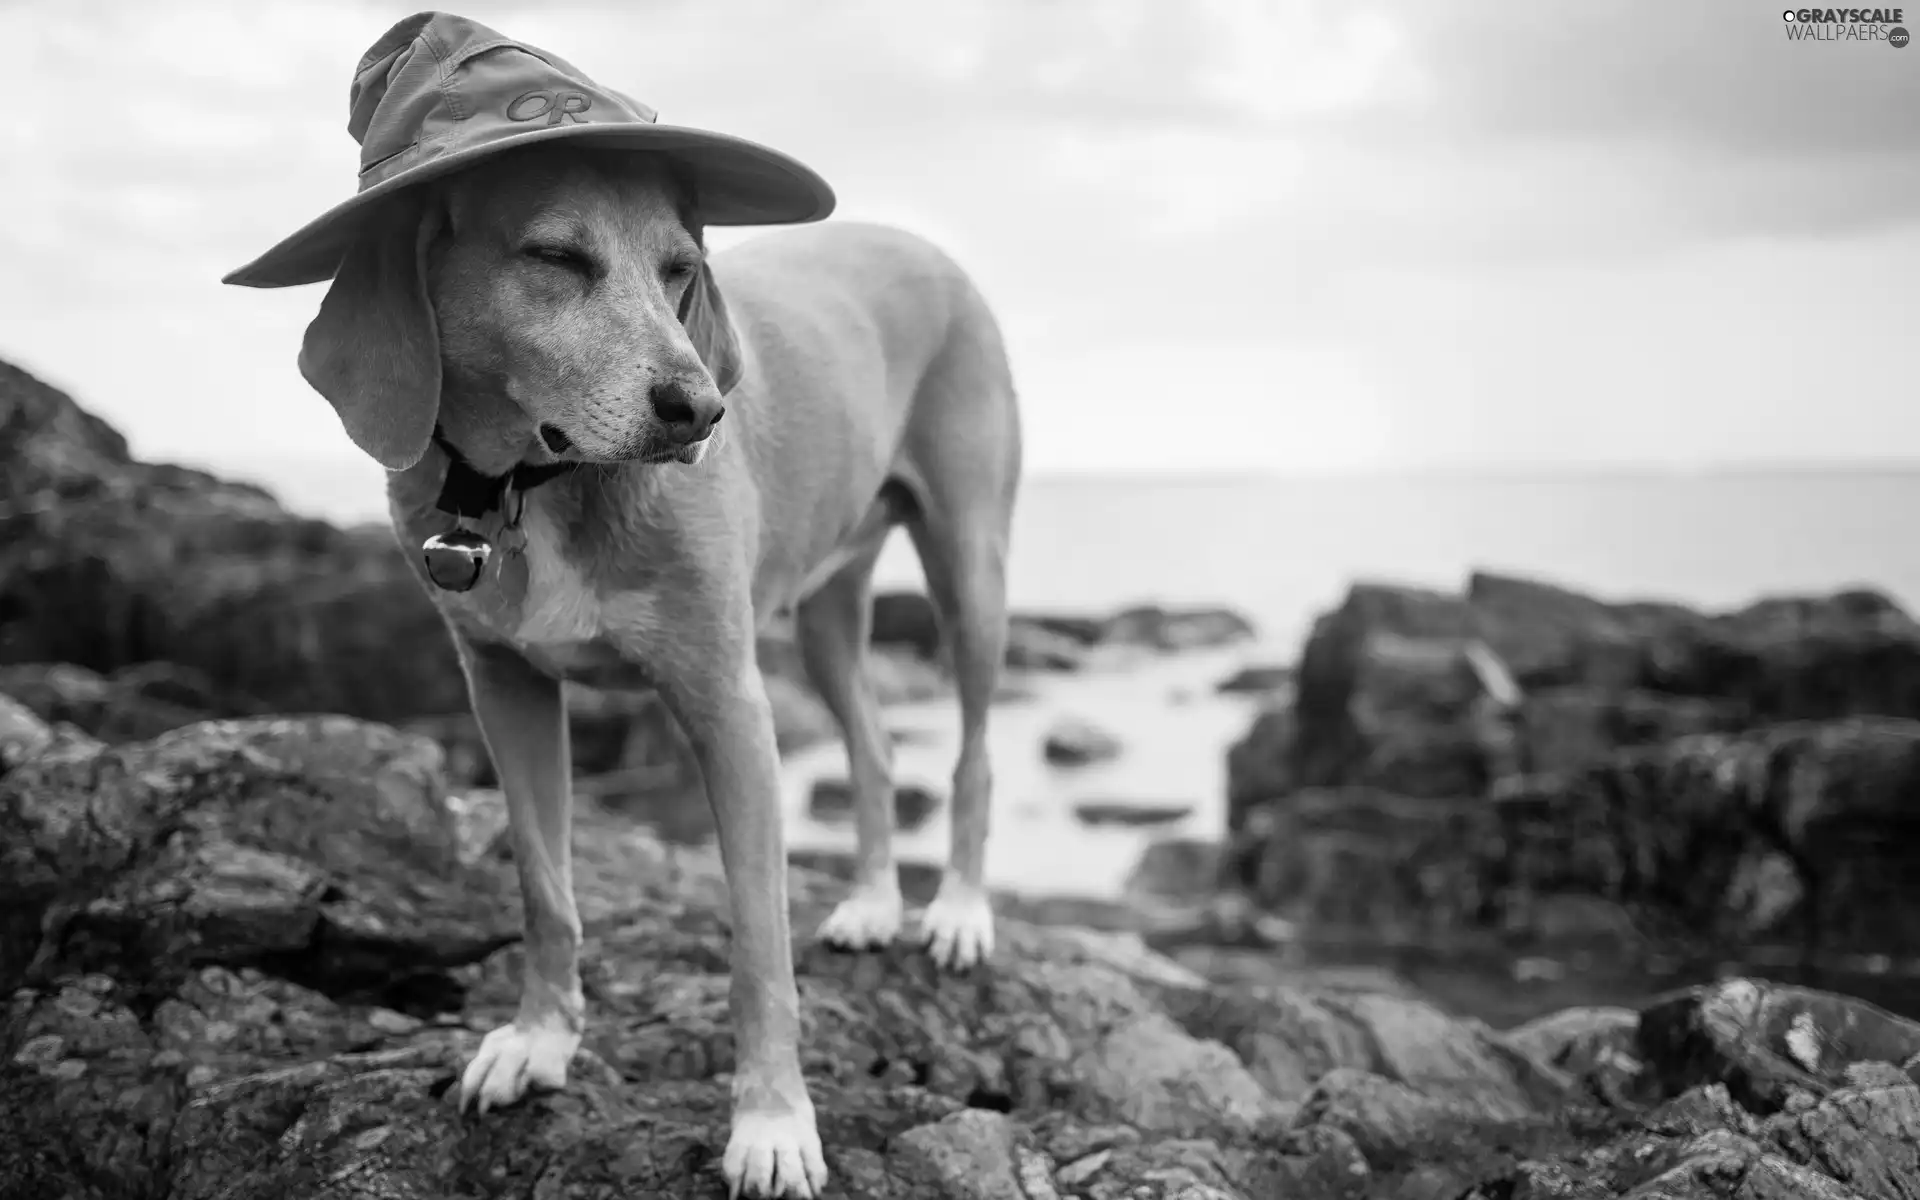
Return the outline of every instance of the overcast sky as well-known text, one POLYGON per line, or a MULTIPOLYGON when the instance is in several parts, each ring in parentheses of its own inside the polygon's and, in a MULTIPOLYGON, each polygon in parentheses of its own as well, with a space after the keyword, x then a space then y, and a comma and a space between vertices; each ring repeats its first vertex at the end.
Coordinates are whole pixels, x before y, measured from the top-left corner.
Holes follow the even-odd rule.
MULTIPOLYGON (((659 109, 663 121, 714 127, 773 144, 816 166, 837 188, 840 216, 893 222, 935 237, 974 271, 1007 326, 1024 401, 1033 472, 1667 463, 1904 458, 1920 448, 1909 356, 1920 305, 1920 50, 1872 42, 1790 42, 1768 1, 1308 0, 699 0, 510 5, 468 0, 460 11, 548 49, 659 109)), ((10 114, 0 132, 0 354, 67 388, 129 433, 136 451, 280 483, 298 502, 377 485, 377 476, 297 373, 294 353, 322 286, 268 292, 222 287, 218 278, 352 191, 357 149, 345 130, 347 88, 360 53, 413 3, 174 0, 19 0, 0 9, 10 114)))

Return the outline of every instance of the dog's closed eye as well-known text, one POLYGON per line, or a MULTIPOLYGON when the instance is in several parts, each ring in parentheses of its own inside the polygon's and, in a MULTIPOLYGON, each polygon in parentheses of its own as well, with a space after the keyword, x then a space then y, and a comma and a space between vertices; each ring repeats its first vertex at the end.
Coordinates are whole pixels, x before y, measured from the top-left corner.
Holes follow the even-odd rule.
POLYGON ((585 251, 573 246, 545 243, 535 243, 524 248, 523 254, 527 257, 576 272, 583 275, 592 275, 596 269, 596 263, 585 251))

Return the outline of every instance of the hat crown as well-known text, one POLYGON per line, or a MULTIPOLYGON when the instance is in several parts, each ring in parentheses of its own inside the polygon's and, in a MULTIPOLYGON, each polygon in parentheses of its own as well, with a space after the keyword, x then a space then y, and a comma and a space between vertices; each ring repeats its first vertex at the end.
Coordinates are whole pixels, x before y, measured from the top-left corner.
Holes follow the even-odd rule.
POLYGON ((503 35, 471 19, 443 12, 421 12, 396 23, 371 46, 358 63, 350 90, 348 131, 361 146, 361 187, 385 177, 384 164, 398 170, 472 138, 565 123, 657 121, 656 111, 614 90, 602 87, 563 59, 503 35), (418 147, 422 155, 405 154, 418 147))

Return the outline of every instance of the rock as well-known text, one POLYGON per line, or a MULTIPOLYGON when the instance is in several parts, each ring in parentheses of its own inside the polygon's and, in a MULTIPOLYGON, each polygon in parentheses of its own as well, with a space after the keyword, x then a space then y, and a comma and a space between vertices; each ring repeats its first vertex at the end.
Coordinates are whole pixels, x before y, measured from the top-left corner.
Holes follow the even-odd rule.
MULTIPOLYGON (((1243 616, 1222 608, 1170 608, 1154 605, 1128 607, 1103 618, 1051 613, 1014 612, 1010 617, 1006 665, 1019 670, 1072 671, 1082 667, 1090 649, 1109 647, 1175 651, 1228 645, 1254 637, 1254 626, 1243 616)), ((873 645, 900 648, 927 661, 939 660, 944 655, 937 616, 929 599, 923 593, 897 590, 876 592, 873 601, 873 645)))
POLYGON ((1576 684, 1616 691, 1639 688, 1676 695, 1713 698, 1747 707, 1757 721, 1812 720, 1871 714, 1920 718, 1920 626, 1886 595, 1866 589, 1847 589, 1825 596, 1773 596, 1732 612, 1708 616, 1667 602, 1606 603, 1548 584, 1477 573, 1469 581, 1465 599, 1479 631, 1512 666, 1526 689, 1576 684))
POLYGON ((1163 838, 1146 845, 1128 877, 1124 890, 1129 897, 1161 901, 1195 902, 1208 899, 1218 885, 1222 859, 1222 848, 1219 843, 1193 838, 1163 838))
POLYGON ((877 698, 882 705, 914 703, 950 696, 953 692, 951 682, 941 668, 925 661, 900 653, 877 650, 869 654, 867 663, 877 698))
MULTIPOLYGON (((518 907, 511 863, 463 851, 431 743, 339 717, 191 725, 149 742, 33 757, 0 780, 0 913, 30 912, 26 940, 6 944, 0 1054, 0 1194, 295 1200, 334 1196, 717 1195, 735 1050, 728 1015, 726 883, 712 851, 671 847, 592 801, 581 803, 573 842, 591 1020, 567 1088, 479 1118, 460 1116, 446 1096, 484 1031, 515 1012, 521 952, 476 936, 518 907)), ((1581 1038, 1618 1037, 1625 1021, 1574 1016, 1504 1036, 1410 996, 1364 989, 1213 985, 1123 935, 1033 926, 1003 915, 994 959, 962 982, 940 974, 915 947, 849 956, 800 940, 801 1053, 839 1197, 1129 1197, 1353 1199, 1372 1196, 1902 1196, 1920 1164, 1920 1087, 1894 1059, 1920 1048, 1907 1025, 1843 997, 1740 980, 1659 1001, 1636 1019, 1632 1095, 1663 1104, 1649 1110, 1581 1079, 1581 1038)), ((789 875, 796 931, 814 927, 844 888, 797 867, 789 875)))
POLYGON ((1570 686, 1535 693, 1525 697, 1513 715, 1518 770, 1531 774, 1569 772, 1604 760, 1620 749, 1656 745, 1694 734, 1735 732, 1752 725, 1751 711, 1742 702, 1683 696, 1640 690, 1609 691, 1587 686, 1570 686))
POLYGON ((82 667, 61 663, 35 663, 0 666, 0 690, 28 706, 46 721, 68 723, 103 741, 117 742, 146 740, 172 729, 206 719, 257 715, 265 710, 258 700, 225 692, 199 673, 173 664, 154 662, 125 667, 108 677, 82 667))
POLYGON ((0 596, 0 663, 70 663, 108 676, 130 665, 160 660, 197 672, 221 689, 253 696, 276 708, 394 718, 463 708, 464 686, 443 626, 388 534, 350 532, 287 512, 264 491, 185 468, 135 461, 118 435, 62 393, 9 366, 0 368, 0 596))
POLYGON ((927 660, 937 659, 941 655, 942 642, 937 613, 926 594, 914 591, 876 590, 872 599, 871 645, 882 647, 899 647, 927 660))
POLYGON ((1859 718, 1832 722, 1790 723, 1737 734, 1697 735, 1656 747, 1621 751, 1599 764, 1565 775, 1520 780, 1490 808, 1499 825, 1497 855, 1483 860, 1482 877, 1493 887, 1510 926, 1528 926, 1527 906, 1540 896, 1569 892, 1606 899, 1725 954, 1756 945, 1787 945, 1834 956, 1849 953, 1910 954, 1920 951, 1920 885, 1910 847, 1920 844, 1920 815, 1909 799, 1920 792, 1920 722, 1886 718, 1859 718))
POLYGON ((1296 786, 1362 785, 1440 796, 1483 792, 1493 779, 1515 770, 1568 769, 1620 746, 1759 723, 1870 714, 1920 717, 1920 626, 1879 593, 1856 590, 1821 598, 1777 598, 1715 617, 1663 602, 1607 603, 1554 585, 1476 572, 1463 596, 1374 583, 1355 584, 1339 608, 1317 620, 1301 659, 1295 697, 1299 727, 1288 770, 1296 786), (1504 716, 1517 710, 1518 744, 1504 716))
POLYGON ((1099 726, 1080 718, 1064 717, 1054 723, 1043 738, 1042 755, 1047 764, 1062 767, 1074 767, 1109 761, 1119 757, 1124 748, 1117 738, 1099 726))
POLYGON ((1636 1046, 1640 1057, 1654 1066, 1651 1084, 1670 1096, 1702 1084, 1724 1085, 1735 1102, 1756 1113, 1769 1114, 1792 1107, 1798 1094, 1817 1100, 1853 1084, 1852 1068, 1861 1063, 1885 1063, 1901 1069, 1905 1082, 1920 1083, 1920 1025, 1862 1001, 1821 991, 1747 979, 1730 979, 1655 1001, 1640 1016, 1636 1046))
POLYGON ((1191 804, 1156 804, 1125 800, 1108 801, 1078 801, 1073 804, 1074 815, 1081 823, 1091 826, 1109 826, 1142 827, 1175 823, 1191 815, 1195 807, 1191 804))
POLYGON ((0 776, 48 749, 54 743, 55 735, 51 727, 33 710, 0 692, 0 776))
MULTIPOLYGON (((809 794, 808 813, 815 819, 832 825, 853 820, 853 800, 850 783, 846 779, 824 778, 815 781, 809 794)), ((927 788, 911 783, 896 783, 894 794, 894 823, 897 830, 908 832, 918 829, 941 807, 941 800, 927 788)))
POLYGON ((1252 813, 1223 868, 1227 882, 1265 908, 1299 924, 1317 936, 1357 945, 1433 945, 1472 935, 1485 926, 1494 894, 1486 871, 1502 855, 1499 826, 1483 803, 1410 798, 1374 788, 1304 789, 1252 813))
POLYGON ((19 987, 30 961, 38 974, 60 967, 168 982, 196 962, 274 963, 280 974, 341 989, 404 989, 414 976, 486 955, 512 937, 499 916, 471 913, 469 893, 484 882, 459 869, 455 822, 440 790, 439 751, 429 742, 339 717, 201 723, 147 742, 30 759, 0 780, 0 907, 20 919, 0 957, 9 969, 0 986, 19 987))
POLYGON ((1440 798, 1482 794, 1495 778, 1511 769, 1511 735, 1502 718, 1519 696, 1496 653, 1478 638, 1474 615, 1457 599, 1415 589, 1363 584, 1353 587, 1340 608, 1316 620, 1300 661, 1294 699, 1296 731, 1287 753, 1289 774, 1297 786, 1363 785, 1440 798))
POLYGON ((1298 724, 1291 703, 1265 706, 1255 716, 1246 733, 1227 749, 1227 824, 1229 836, 1237 836, 1244 830, 1248 815, 1271 801, 1286 797, 1301 785, 1293 767, 1298 724))
POLYGON ((1172 608, 1158 605, 1139 605, 1120 610, 1106 619, 1100 640, 1103 644, 1141 647, 1165 651, 1177 651, 1226 646, 1251 639, 1257 634, 1254 626, 1247 618, 1229 609, 1213 607, 1172 608))
POLYGON ((1239 669, 1215 684, 1214 691, 1219 694, 1269 695, 1286 692, 1293 686, 1296 670, 1291 664, 1250 664, 1239 669))
POLYGON ((1087 650, 1084 644, 1073 638, 1017 616, 1010 621, 1006 654, 1006 666, 1018 670, 1060 672, 1074 672, 1084 665, 1087 650))

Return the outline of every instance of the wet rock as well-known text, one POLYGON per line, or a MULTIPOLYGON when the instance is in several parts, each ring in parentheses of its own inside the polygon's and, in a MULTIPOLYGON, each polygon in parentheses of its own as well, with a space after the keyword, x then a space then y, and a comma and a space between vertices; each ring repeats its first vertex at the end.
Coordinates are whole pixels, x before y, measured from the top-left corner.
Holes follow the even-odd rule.
POLYGON ((1106 730, 1084 719, 1065 717, 1056 722, 1045 734, 1042 745, 1042 755, 1045 761, 1056 766, 1073 767, 1108 761, 1119 757, 1124 748, 1121 742, 1106 730))
POLYGON ((1016 618, 1010 622, 1007 642, 1006 665, 1017 670, 1056 672, 1068 672, 1077 670, 1084 665, 1087 654, 1084 644, 1048 628, 1016 618))
POLYGON ((1251 639, 1257 634, 1253 624, 1244 616, 1229 609, 1214 607, 1170 607, 1158 605, 1139 605, 1119 610, 1104 621, 1101 640, 1104 644, 1134 646, 1164 651, 1176 651, 1227 646, 1251 639))
POLYGON ((937 614, 930 599, 922 591, 876 590, 872 599, 871 643, 876 646, 899 647, 929 660, 940 656, 942 641, 937 614))
POLYGON ((1190 838, 1162 838, 1142 849, 1141 857, 1130 872, 1124 890, 1128 896, 1157 900, 1195 902, 1207 899, 1218 885, 1222 859, 1222 846, 1215 842, 1190 838))
POLYGON ((1239 669, 1215 684, 1216 693, 1229 694, 1267 695, 1286 692, 1292 687, 1296 672, 1292 664, 1250 664, 1239 669))
MULTIPOLYGON (((823 778, 815 781, 809 794, 808 813, 816 820, 831 824, 849 823, 854 819, 854 802, 850 782, 840 778, 823 778)), ((894 791, 894 824, 896 829, 905 832, 917 831, 941 806, 941 799, 928 788, 912 783, 896 783, 894 791)))
POLYGON ((1089 826, 1147 827, 1176 823, 1191 815, 1195 807, 1191 804, 1162 804, 1125 800, 1105 801, 1078 801, 1073 804, 1073 811, 1077 820, 1089 826))

